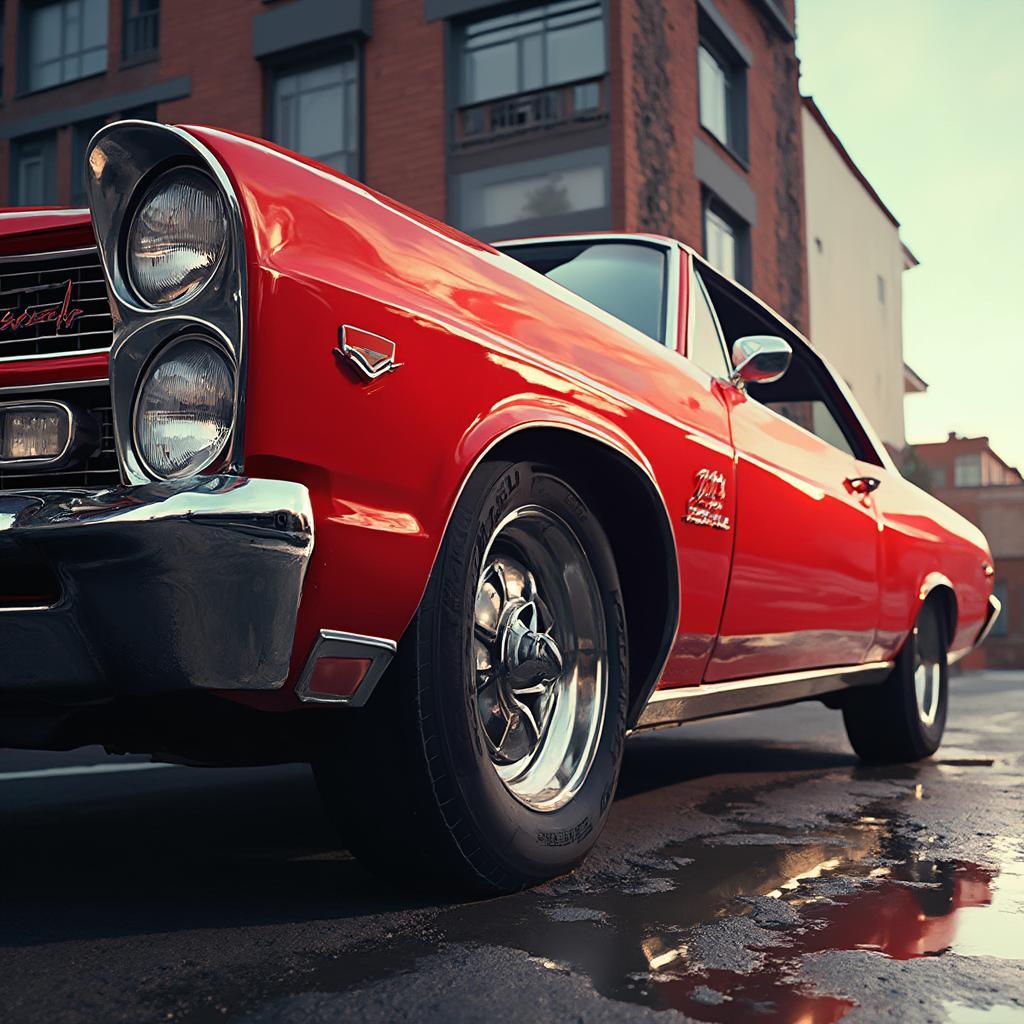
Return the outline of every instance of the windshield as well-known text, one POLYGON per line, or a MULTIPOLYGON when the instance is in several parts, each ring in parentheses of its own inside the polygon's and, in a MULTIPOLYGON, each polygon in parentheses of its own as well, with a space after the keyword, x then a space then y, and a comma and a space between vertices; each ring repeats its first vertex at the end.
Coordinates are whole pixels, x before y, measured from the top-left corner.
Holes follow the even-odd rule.
POLYGON ((499 248, 512 257, 560 284, 586 300, 659 342, 665 343, 665 315, 666 253, 662 247, 642 242, 597 241, 575 240, 573 241, 514 245, 499 248))

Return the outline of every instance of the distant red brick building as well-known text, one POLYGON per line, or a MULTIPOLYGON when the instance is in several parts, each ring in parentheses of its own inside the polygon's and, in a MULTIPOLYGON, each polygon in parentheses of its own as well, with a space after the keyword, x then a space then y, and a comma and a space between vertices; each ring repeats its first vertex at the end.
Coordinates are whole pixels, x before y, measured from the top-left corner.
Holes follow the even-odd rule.
POLYGON ((935 495, 981 528, 989 540, 995 567, 995 591, 1003 606, 1002 613, 985 645, 965 661, 966 667, 1024 668, 1024 477, 992 451, 987 437, 968 438, 950 434, 946 442, 914 446, 914 456, 927 470, 927 481, 935 495))
POLYGON ((104 122, 126 116, 214 124, 273 139, 332 165, 409 204, 485 238, 579 230, 652 230, 682 238, 762 295, 798 326, 807 327, 801 124, 791 0, 291 0, 5 0, 3 15, 0 199, 11 205, 82 203, 81 161, 88 138, 104 122))

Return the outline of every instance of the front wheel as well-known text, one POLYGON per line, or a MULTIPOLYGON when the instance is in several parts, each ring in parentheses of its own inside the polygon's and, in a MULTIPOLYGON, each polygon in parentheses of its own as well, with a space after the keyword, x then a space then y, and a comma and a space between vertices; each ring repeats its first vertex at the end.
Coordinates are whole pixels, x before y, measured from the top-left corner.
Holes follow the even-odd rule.
POLYGON ((921 610, 914 628, 897 658, 891 674, 882 685, 853 691, 847 695, 843 708, 844 723, 851 745, 862 759, 874 762, 906 762, 920 760, 933 754, 939 747, 945 727, 948 701, 948 637, 945 617, 935 603, 928 603, 921 610))
POLYGON ((570 870, 592 847, 608 813, 621 764, 627 704, 626 630, 618 577, 608 539, 582 497, 554 469, 531 463, 490 462, 473 475, 457 505, 419 611, 402 643, 394 670, 365 709, 352 711, 352 726, 340 750, 326 752, 315 766, 319 788, 355 854, 370 867, 395 878, 433 877, 479 891, 511 891, 570 870))

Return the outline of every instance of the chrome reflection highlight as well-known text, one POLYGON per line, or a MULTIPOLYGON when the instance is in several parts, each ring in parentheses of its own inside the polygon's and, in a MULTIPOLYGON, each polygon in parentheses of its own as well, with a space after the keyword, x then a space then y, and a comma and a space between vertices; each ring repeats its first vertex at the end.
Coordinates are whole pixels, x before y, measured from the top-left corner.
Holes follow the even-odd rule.
POLYGON ((126 249, 127 275, 133 289, 144 302, 153 306, 170 306, 186 301, 204 287, 220 264, 227 246, 228 228, 227 212, 222 194, 210 176, 197 168, 178 168, 161 175, 147 190, 131 222, 126 249))
POLYGON ((234 375, 221 351, 202 336, 192 335, 174 342, 158 356, 144 380, 137 399, 133 423, 137 454, 155 477, 169 479, 192 475, 209 466, 221 451, 231 431, 234 401, 234 375))
POLYGON ((479 725, 496 773, 510 793, 533 810, 552 811, 568 803, 584 783, 598 747, 607 699, 608 660, 606 628, 601 595, 587 555, 575 534, 564 520, 537 506, 527 506, 512 513, 496 527, 484 555, 474 603, 474 658, 473 685, 479 725))
POLYGON ((0 609, 0 679, 6 689, 30 695, 46 686, 92 698, 119 692, 159 693, 189 689, 277 689, 287 680, 303 581, 314 542, 312 509, 307 488, 291 482, 213 475, 183 480, 94 490, 22 491, 0 493, 0 561, 58 564, 65 600, 49 609, 0 609))

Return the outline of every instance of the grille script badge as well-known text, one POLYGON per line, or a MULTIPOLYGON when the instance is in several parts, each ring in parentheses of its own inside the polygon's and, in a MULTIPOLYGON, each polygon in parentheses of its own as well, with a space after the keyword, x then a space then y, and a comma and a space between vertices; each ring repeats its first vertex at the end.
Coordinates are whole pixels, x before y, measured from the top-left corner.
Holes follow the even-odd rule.
MULTIPOLYGON (((83 309, 72 306, 73 281, 67 280, 65 287, 65 293, 62 302, 28 307, 21 311, 16 308, 3 310, 0 316, 0 332, 13 331, 46 323, 54 323, 56 331, 67 330, 76 319, 85 314, 83 309)), ((34 291, 42 289, 30 289, 34 291)))
POLYGON ((723 530, 731 529, 730 518, 724 514, 726 491, 726 480, 722 473, 704 468, 696 472, 696 485, 692 496, 688 504, 685 522, 700 526, 705 526, 723 530))

